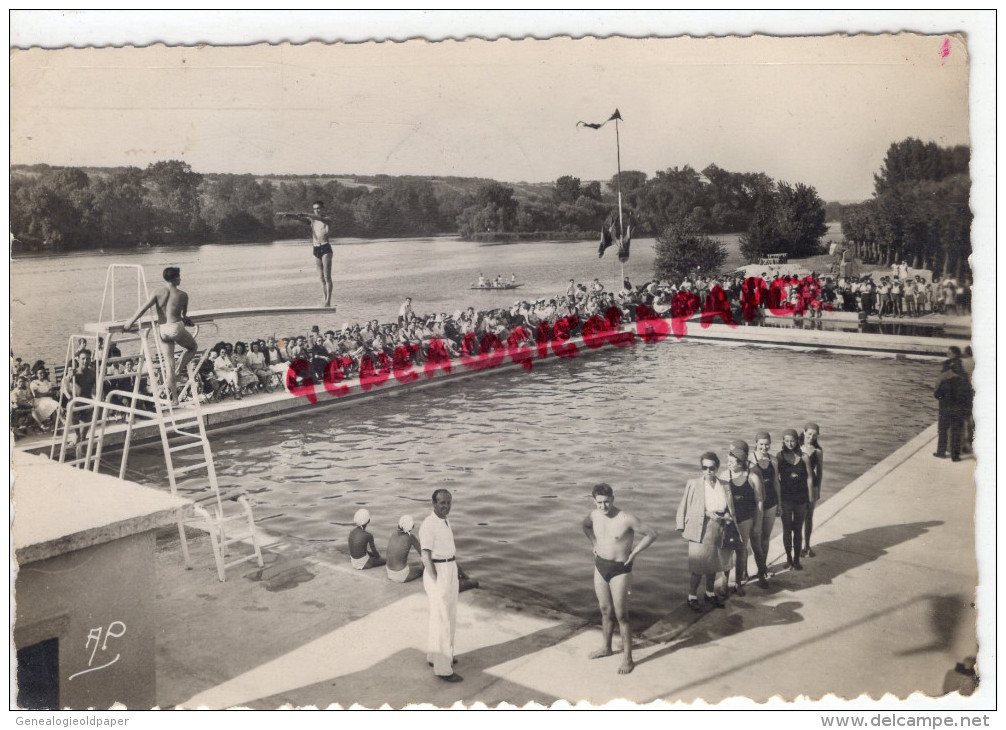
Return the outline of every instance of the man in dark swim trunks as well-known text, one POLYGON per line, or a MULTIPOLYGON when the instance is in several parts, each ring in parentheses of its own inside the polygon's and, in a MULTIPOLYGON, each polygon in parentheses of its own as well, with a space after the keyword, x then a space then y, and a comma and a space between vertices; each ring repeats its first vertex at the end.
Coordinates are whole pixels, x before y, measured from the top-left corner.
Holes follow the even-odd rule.
POLYGON ((631 648, 631 629, 628 612, 628 595, 631 583, 630 576, 633 560, 657 538, 657 532, 646 526, 635 516, 614 506, 613 490, 607 483, 599 483, 593 488, 592 494, 596 507, 583 521, 582 527, 593 547, 595 558, 594 585, 602 616, 603 647, 589 655, 592 659, 611 655, 614 621, 618 622, 622 642, 623 660, 619 670, 619 674, 628 674, 634 667, 631 648), (643 537, 633 546, 634 538, 637 533, 643 537))
POLYGON ((324 307, 330 307, 333 287, 331 271, 333 253, 329 239, 329 230, 330 220, 325 215, 323 201, 318 200, 313 203, 313 213, 309 214, 287 213, 279 213, 280 216, 292 218, 310 224, 312 231, 313 254, 316 260, 317 268, 323 285, 324 307))

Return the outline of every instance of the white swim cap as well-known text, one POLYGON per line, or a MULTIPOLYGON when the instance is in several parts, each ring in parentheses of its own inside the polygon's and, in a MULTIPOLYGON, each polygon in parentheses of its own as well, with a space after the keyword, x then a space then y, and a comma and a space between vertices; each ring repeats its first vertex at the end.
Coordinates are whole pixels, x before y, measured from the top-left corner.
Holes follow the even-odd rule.
POLYGON ((354 518, 354 523, 359 526, 363 527, 370 522, 370 514, 368 510, 364 508, 361 508, 355 513, 354 518))
POLYGON ((404 532, 409 532, 413 529, 414 525, 414 521, 411 515, 403 515, 398 524, 399 528, 404 532))

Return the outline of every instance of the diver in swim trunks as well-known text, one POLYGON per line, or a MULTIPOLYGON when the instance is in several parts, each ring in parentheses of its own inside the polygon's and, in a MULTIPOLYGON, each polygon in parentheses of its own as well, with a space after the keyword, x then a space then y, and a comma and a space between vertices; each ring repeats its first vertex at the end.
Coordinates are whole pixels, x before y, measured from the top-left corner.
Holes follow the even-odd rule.
POLYGON ((616 576, 631 573, 632 567, 631 563, 627 565, 624 561, 610 560, 595 556, 595 565, 605 582, 610 583, 611 579, 616 576))
POLYGON ((311 225, 312 237, 313 255, 316 259, 317 269, 322 282, 324 299, 323 306, 330 308, 333 288, 332 276, 331 272, 333 252, 329 240, 329 233, 330 219, 324 215, 324 201, 318 200, 313 203, 313 212, 309 214, 303 214, 282 212, 278 214, 282 217, 292 218, 311 225))
POLYGON ((594 586, 601 610, 602 620, 603 645, 601 649, 590 654, 589 658, 611 656, 614 624, 617 620, 622 641, 623 660, 619 670, 619 674, 628 674, 634 667, 628 609, 628 597, 633 559, 656 539, 657 532, 644 524, 635 516, 614 506, 613 490, 608 484, 600 483, 593 488, 592 493, 596 509, 587 515, 582 524, 583 530, 592 544, 595 557, 594 586), (635 543, 636 533, 642 538, 635 543))
POLYGON ((167 286, 159 290, 142 306, 125 326, 123 331, 129 331, 143 314, 153 306, 156 310, 160 339, 166 346, 164 374, 169 396, 173 403, 177 403, 176 381, 178 377, 186 376, 188 365, 196 354, 196 340, 184 327, 194 325, 187 317, 188 294, 178 288, 181 280, 179 267, 168 267, 163 270, 163 278, 167 282, 167 286), (180 346, 185 349, 175 369, 174 364, 174 355, 175 345, 180 346))

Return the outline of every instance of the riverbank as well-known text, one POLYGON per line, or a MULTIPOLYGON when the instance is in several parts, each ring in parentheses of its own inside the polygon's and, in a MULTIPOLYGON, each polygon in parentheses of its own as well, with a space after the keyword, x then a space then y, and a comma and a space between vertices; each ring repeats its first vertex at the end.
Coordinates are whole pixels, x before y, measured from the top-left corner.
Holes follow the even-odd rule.
MULTIPOLYGON (((668 606, 668 615, 649 627, 638 627, 633 674, 617 675, 618 658, 586 661, 586 654, 600 643, 599 628, 581 619, 519 602, 493 590, 493 575, 477 575, 484 587, 460 596, 457 641, 459 684, 438 682, 425 664, 426 601, 421 582, 390 584, 380 570, 359 572, 325 559, 308 543, 277 542, 266 549, 266 568, 233 572, 226 583, 217 582, 205 540, 193 540, 196 569, 185 572, 170 530, 159 540, 157 562, 157 696, 160 707, 325 707, 332 704, 400 707, 420 702, 446 708, 456 702, 517 705, 586 701, 596 705, 622 698, 643 704, 656 700, 717 703, 737 695, 753 700, 871 696, 942 695, 956 663, 976 654, 975 620, 974 459, 956 463, 932 458, 936 427, 930 427, 816 509, 815 556, 801 572, 777 571, 767 591, 751 586, 745 598, 731 597, 726 610, 694 615, 682 605, 668 606)), ((642 556, 638 571, 684 571, 684 566, 650 566, 642 556)), ((782 545, 777 535, 769 555, 778 571, 782 545)), ((680 539, 666 525, 661 540, 680 539)), ((974 702, 958 698, 952 707, 974 707, 974 702)))

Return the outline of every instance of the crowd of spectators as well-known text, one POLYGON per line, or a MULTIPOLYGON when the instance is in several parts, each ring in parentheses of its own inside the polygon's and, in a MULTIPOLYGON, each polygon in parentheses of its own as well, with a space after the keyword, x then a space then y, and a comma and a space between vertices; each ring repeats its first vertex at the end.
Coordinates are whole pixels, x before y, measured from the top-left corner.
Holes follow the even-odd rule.
MULTIPOLYGON (((715 277, 693 276, 676 281, 650 281, 635 287, 626 278, 618 292, 607 291, 598 280, 580 284, 571 279, 564 294, 548 299, 515 301, 512 306, 478 311, 473 307, 453 312, 416 314, 407 298, 395 321, 355 323, 323 331, 316 324, 308 334, 234 342, 216 342, 200 362, 197 391, 204 399, 241 398, 246 394, 295 385, 310 377, 320 384, 335 364, 342 377, 351 378, 363 368, 389 369, 397 358, 407 357, 417 366, 432 358, 475 357, 495 346, 534 347, 543 330, 549 340, 581 337, 589 320, 602 320, 610 326, 634 322, 640 310, 662 317, 688 317, 710 308, 737 324, 758 323, 767 309, 813 317, 825 309, 893 317, 969 311, 970 288, 951 278, 933 282, 895 267, 890 277, 783 276, 773 278, 767 273, 747 279, 739 274, 715 277)), ((20 433, 49 429, 55 411, 75 395, 88 395, 93 386, 94 356, 83 338, 77 347, 69 371, 53 381, 51 369, 41 359, 30 365, 11 355, 11 393, 12 425, 20 433), (85 351, 87 362, 81 370, 80 358, 85 351)), ((151 396, 153 389, 144 374, 136 372, 136 357, 123 357, 113 345, 106 364, 104 392, 133 390, 136 376, 141 378, 140 392, 151 396)))

